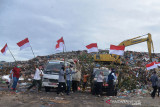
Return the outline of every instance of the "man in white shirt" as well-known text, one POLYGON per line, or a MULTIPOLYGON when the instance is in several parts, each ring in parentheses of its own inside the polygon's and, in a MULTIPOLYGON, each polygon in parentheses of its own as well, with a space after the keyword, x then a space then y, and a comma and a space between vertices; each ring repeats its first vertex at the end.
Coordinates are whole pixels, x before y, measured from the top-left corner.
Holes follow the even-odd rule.
POLYGON ((31 86, 29 87, 28 88, 29 91, 32 87, 37 85, 38 83, 38 90, 40 93, 41 89, 41 85, 42 87, 41 80, 41 76, 43 76, 43 74, 42 70, 39 69, 37 65, 35 67, 36 72, 35 70, 35 73, 34 78, 31 86))
POLYGON ((103 81, 104 77, 103 76, 103 72, 101 71, 97 78, 97 83, 96 92, 98 93, 96 93, 98 96, 99 98, 102 93, 103 81))

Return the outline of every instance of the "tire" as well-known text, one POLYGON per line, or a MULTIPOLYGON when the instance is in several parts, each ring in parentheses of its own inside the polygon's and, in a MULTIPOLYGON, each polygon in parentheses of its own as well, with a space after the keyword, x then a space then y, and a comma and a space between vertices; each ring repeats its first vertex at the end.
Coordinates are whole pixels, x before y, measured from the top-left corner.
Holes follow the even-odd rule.
POLYGON ((50 91, 50 87, 45 87, 45 91, 48 92, 50 91))

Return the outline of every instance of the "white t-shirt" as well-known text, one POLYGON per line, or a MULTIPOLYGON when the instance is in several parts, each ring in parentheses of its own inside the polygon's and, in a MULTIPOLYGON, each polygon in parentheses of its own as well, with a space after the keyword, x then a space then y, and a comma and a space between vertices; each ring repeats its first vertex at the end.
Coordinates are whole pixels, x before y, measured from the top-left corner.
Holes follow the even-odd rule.
POLYGON ((34 77, 35 80, 40 80, 41 79, 40 74, 43 72, 37 68, 36 67, 36 71, 34 77))
POLYGON ((104 77, 100 74, 99 76, 98 74, 97 82, 103 82, 104 77))

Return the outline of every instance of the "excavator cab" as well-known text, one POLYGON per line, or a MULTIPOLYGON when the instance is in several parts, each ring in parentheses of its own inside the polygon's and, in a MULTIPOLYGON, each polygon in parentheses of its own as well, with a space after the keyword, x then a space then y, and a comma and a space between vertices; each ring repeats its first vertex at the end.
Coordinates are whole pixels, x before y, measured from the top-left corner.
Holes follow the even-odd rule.
POLYGON ((94 61, 97 62, 111 63, 114 62, 119 64, 120 63, 120 59, 116 60, 117 56, 118 55, 114 55, 112 54, 113 55, 107 54, 98 54, 94 55, 94 61))

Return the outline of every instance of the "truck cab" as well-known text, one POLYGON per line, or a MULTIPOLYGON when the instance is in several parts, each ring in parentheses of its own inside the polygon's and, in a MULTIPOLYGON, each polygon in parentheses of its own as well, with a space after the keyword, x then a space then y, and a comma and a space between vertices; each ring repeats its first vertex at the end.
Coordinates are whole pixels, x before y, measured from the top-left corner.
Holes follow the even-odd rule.
MULTIPOLYGON (((56 60, 49 60, 44 69, 44 74, 42 80, 42 86, 45 87, 45 91, 47 92, 50 91, 51 88, 57 88, 58 87, 58 83, 59 73, 61 69, 62 65, 64 65, 64 61, 56 60)), ((65 62, 65 66, 69 65, 70 63, 69 62, 65 62)))

